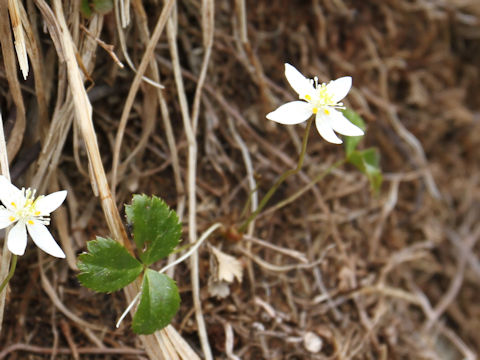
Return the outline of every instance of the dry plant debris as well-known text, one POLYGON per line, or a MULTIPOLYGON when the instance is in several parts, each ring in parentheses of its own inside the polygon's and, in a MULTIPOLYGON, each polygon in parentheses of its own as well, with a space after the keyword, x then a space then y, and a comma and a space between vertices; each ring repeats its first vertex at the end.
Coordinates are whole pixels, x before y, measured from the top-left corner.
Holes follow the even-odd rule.
MULTIPOLYGON (((0 3, 0 100, 12 180, 38 189, 42 193, 68 189, 67 206, 53 215, 52 226, 67 256, 66 263, 35 254, 32 247, 21 260, 7 296, 0 340, 0 359, 194 359, 198 355, 219 359, 475 359, 480 351, 480 264, 480 67, 480 3, 476 0, 427 1, 423 0, 199 1, 115 0, 113 12, 82 17, 79 1, 14 0, 0 3), (243 262, 245 271, 242 282, 229 284, 231 294, 220 301, 208 293, 209 249, 203 245, 190 263, 176 266, 170 273, 178 282, 183 304, 172 325, 154 336, 134 337, 127 326, 113 327, 134 292, 99 295, 80 287, 75 277, 75 258, 95 234, 114 235, 118 240, 129 241, 122 225, 123 205, 135 193, 156 194, 176 209, 184 224, 184 243, 192 242, 214 223, 222 222, 225 232, 212 235, 209 243, 243 262), (367 180, 350 166, 340 168, 314 185, 310 180, 343 156, 343 150, 312 135, 302 171, 284 184, 264 212, 241 239, 232 231, 281 173, 295 166, 303 128, 277 126, 264 117, 282 103, 295 99, 283 77, 283 63, 292 63, 307 76, 318 75, 321 82, 352 75, 354 87, 344 102, 368 121, 366 144, 380 149, 385 180, 380 196, 369 193, 367 180), (308 190, 284 207, 274 206, 308 185, 308 190)), ((9 257, 2 256, 3 269, 9 257)))

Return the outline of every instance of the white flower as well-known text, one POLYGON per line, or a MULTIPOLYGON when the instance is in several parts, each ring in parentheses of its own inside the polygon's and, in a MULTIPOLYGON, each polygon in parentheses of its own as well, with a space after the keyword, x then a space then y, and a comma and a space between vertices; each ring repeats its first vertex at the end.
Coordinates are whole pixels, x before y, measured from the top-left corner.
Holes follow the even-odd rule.
POLYGON ((339 110, 346 109, 340 101, 347 95, 352 85, 352 78, 348 76, 331 81, 327 84, 323 83, 319 85, 317 76, 313 79, 307 79, 295 68, 289 64, 285 64, 285 75, 292 88, 298 93, 300 99, 305 101, 293 101, 282 105, 274 111, 266 115, 267 119, 283 124, 291 125, 300 123, 308 119, 313 114, 315 114, 315 124, 320 135, 328 142, 339 144, 343 141, 338 138, 335 132, 349 136, 362 136, 364 132, 345 118, 339 110))
POLYGON ((55 241, 45 225, 49 225, 50 221, 49 215, 62 204, 66 197, 67 191, 58 191, 46 196, 40 196, 35 199, 35 195, 36 191, 29 188, 20 190, 8 181, 5 177, 0 175, 0 199, 4 206, 0 206, 0 230, 16 223, 14 227, 8 233, 7 245, 9 250, 16 255, 23 255, 25 251, 27 243, 27 229, 34 242, 40 249, 53 256, 61 258, 65 258, 65 254, 55 241))

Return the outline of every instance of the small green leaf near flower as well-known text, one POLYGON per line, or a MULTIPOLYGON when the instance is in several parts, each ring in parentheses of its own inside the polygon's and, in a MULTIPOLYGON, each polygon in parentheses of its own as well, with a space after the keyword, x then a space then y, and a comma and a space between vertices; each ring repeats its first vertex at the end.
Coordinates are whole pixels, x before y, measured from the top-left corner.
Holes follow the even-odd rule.
POLYGON ((145 272, 142 285, 142 291, 139 305, 133 319, 132 328, 135 333, 142 334, 150 334, 158 330, 163 328, 169 324, 179 308, 180 300, 178 289, 175 282, 166 275, 162 274, 148 268, 145 272))
POLYGON ((128 252, 122 245, 112 239, 97 237, 97 239, 87 243, 88 253, 81 254, 79 257, 78 266, 81 271, 78 278, 82 285, 95 291, 100 292, 111 292, 119 290, 135 280, 139 276, 143 270, 142 264, 131 255, 128 252))
POLYGON ((80 6, 80 10, 85 17, 89 18, 92 14, 94 12, 104 15, 112 11, 113 7, 113 1, 111 0, 81 0, 80 6))
POLYGON ((372 190, 379 192, 383 178, 379 164, 379 158, 380 156, 376 148, 369 148, 361 151, 357 150, 353 151, 348 158, 348 161, 356 167, 363 173, 366 175, 370 183, 372 190))
MULTIPOLYGON (((360 171, 366 175, 370 183, 371 188, 377 193, 380 189, 383 178, 380 167, 380 154, 376 148, 370 148, 363 150, 357 150, 358 145, 362 139, 362 136, 346 136, 344 140, 345 149, 347 161, 357 167, 360 171)), ((343 109, 343 115, 354 124, 365 131, 366 129, 366 124, 360 115, 351 109, 343 109)))
POLYGON ((171 210, 163 200, 154 196, 150 197, 145 195, 134 195, 132 205, 126 205, 126 212, 128 223, 133 224, 133 235, 141 261, 148 266, 157 261, 169 255, 178 244, 181 234, 181 225, 175 212, 171 210))
POLYGON ((84 16, 87 18, 88 18, 92 15, 92 11, 90 7, 89 2, 88 0, 81 0, 80 6, 80 10, 83 16, 84 16))
MULTIPOLYGON (((351 109, 347 108, 342 111, 343 115, 352 123, 364 131, 366 130, 366 125, 364 121, 360 115, 351 109)), ((345 136, 344 140, 344 144, 347 158, 355 150, 360 141, 362 140, 363 136, 345 136)))

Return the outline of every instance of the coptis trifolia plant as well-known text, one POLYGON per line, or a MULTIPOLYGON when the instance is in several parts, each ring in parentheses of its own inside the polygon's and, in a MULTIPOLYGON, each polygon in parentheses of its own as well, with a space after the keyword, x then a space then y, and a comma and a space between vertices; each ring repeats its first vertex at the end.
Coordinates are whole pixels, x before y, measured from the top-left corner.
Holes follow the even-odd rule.
POLYGON ((314 181, 318 181, 334 169, 347 162, 353 163, 361 172, 366 174, 373 190, 378 191, 380 187, 382 179, 379 163, 379 155, 375 148, 364 150, 355 150, 364 134, 365 124, 362 118, 351 109, 347 109, 341 101, 348 93, 352 86, 352 78, 348 76, 339 78, 328 83, 319 83, 317 76, 310 80, 304 76, 294 67, 286 62, 285 67, 285 76, 290 85, 298 95, 300 100, 292 101, 282 105, 275 110, 267 114, 266 118, 281 124, 292 125, 308 120, 296 169, 291 169, 282 174, 261 200, 256 210, 248 216, 239 228, 239 232, 244 232, 252 220, 256 218, 266 205, 271 197, 286 178, 297 173, 302 167, 306 151, 309 131, 313 120, 320 135, 328 142, 336 144, 343 142, 335 133, 336 132, 346 136, 345 141, 346 157, 338 161, 316 177, 314 181))

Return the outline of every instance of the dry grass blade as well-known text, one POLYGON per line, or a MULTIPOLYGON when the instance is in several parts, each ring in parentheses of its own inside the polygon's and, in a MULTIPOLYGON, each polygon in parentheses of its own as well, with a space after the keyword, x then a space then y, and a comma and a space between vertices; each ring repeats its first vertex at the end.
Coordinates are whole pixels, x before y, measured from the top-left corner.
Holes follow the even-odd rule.
MULTIPOLYGON (((194 130, 189 113, 187 98, 182 78, 178 50, 177 46, 176 31, 173 18, 170 18, 167 23, 167 36, 172 60, 174 77, 184 126, 188 144, 187 175, 188 215, 188 235, 190 243, 193 244, 197 241, 197 220, 196 191, 197 144, 194 130)), ((190 275, 195 313, 200 341, 204 355, 207 360, 213 359, 202 310, 200 297, 199 260, 197 251, 190 258, 190 275)))
POLYGON ((76 120, 81 130, 83 139, 85 142, 92 171, 91 178, 92 182, 99 191, 102 207, 104 211, 108 226, 114 238, 129 248, 129 243, 115 203, 112 198, 101 159, 98 147, 97 138, 93 127, 92 116, 92 109, 85 90, 79 68, 76 59, 74 47, 63 13, 62 3, 58 0, 54 1, 54 9, 61 32, 61 40, 64 51, 70 90, 73 95, 72 98, 75 112, 76 120))
MULTIPOLYGON (((110 230, 114 239, 120 242, 124 245, 131 251, 131 246, 127 237, 115 203, 110 192, 104 169, 102 164, 95 132, 93 128, 91 106, 85 91, 79 69, 76 59, 72 40, 64 19, 62 6, 61 2, 58 0, 54 2, 55 13, 62 33, 61 39, 68 71, 68 75, 70 91, 74 94, 73 99, 77 124, 78 122, 82 135, 82 137, 85 142, 92 172, 92 182, 98 190, 101 200, 102 207, 110 230)), ((142 336, 147 352, 153 358, 158 352, 158 344, 153 343, 146 338, 153 339, 151 337, 142 336)), ((127 289, 127 295, 132 295, 131 289, 127 289)), ((169 9, 166 5, 165 11, 168 15, 169 9)), ((172 344, 173 348, 175 349, 176 344, 172 344)), ((139 73, 142 69, 142 66, 140 66, 139 73)), ((162 332, 159 337, 163 337, 162 332)), ((166 15, 160 18, 164 19, 166 15)), ((185 346, 185 344, 179 344, 185 346)))
MULTIPOLYGON (((48 99, 46 84, 44 77, 43 58, 41 55, 36 36, 28 18, 28 16, 22 3, 20 1, 18 4, 21 20, 26 36, 26 46, 29 54, 31 54, 30 59, 32 64, 34 79, 35 77, 35 89, 38 108, 38 121, 40 129, 40 134, 44 135, 48 124, 47 97, 48 99)), ((41 141, 45 136, 40 136, 41 141)))
POLYGON ((15 41, 15 48, 17 55, 18 60, 24 79, 26 79, 29 72, 29 68, 25 41, 24 32, 21 19, 19 7, 18 0, 8 0, 8 6, 11 24, 15 41))
POLYGON ((152 58, 155 47, 166 24, 175 3, 175 0, 168 0, 165 4, 159 17, 151 38, 142 58, 134 79, 130 87, 128 95, 125 102, 115 140, 115 146, 113 155, 112 172, 111 186, 114 197, 118 173, 121 146, 127 121, 138 89, 142 80, 142 76, 152 58))
MULTIPOLYGON (((14 47, 12 41, 12 33, 8 21, 0 21, 0 40, 6 76, 8 81, 9 89, 12 95, 16 108, 16 117, 15 124, 9 139, 7 146, 10 162, 14 159, 20 148, 22 142, 26 124, 26 119, 25 108, 23 98, 21 93, 20 84, 16 75, 17 71, 14 47)), ((8 10, 6 2, 2 1, 0 4, 0 19, 8 19, 8 10)), ((22 46, 25 46, 24 41, 22 46)))

